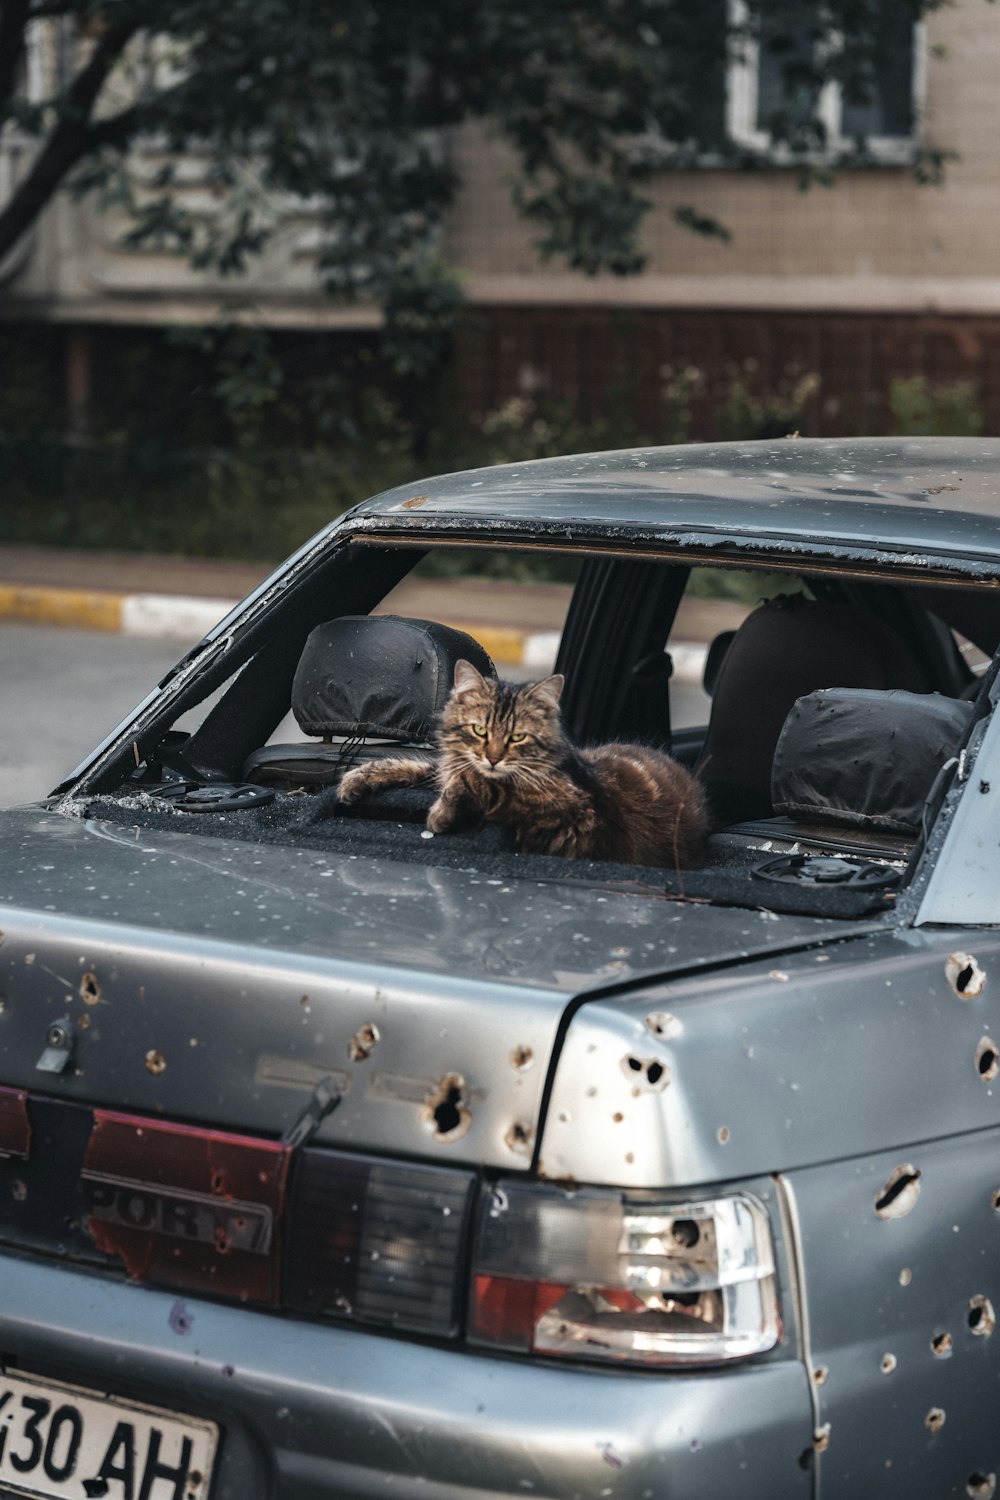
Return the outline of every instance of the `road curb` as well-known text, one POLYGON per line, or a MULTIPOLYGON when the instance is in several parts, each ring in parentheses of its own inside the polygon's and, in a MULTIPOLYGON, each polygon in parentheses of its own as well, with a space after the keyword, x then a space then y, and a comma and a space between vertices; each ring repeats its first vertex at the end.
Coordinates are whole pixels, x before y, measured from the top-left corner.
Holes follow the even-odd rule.
MULTIPOLYGON (((122 594, 51 587, 0 585, 0 618, 151 638, 194 642, 214 627, 238 601, 191 596, 151 594, 122 594)), ((561 634, 557 631, 529 631, 457 620, 443 621, 474 636, 498 665, 523 667, 540 673, 551 672, 561 634)), ((700 683, 706 648, 696 644, 682 644, 672 648, 675 679, 700 683)))
POLYGON ((113 594, 56 588, 13 585, 0 585, 0 618, 117 632, 121 629, 121 597, 113 594))

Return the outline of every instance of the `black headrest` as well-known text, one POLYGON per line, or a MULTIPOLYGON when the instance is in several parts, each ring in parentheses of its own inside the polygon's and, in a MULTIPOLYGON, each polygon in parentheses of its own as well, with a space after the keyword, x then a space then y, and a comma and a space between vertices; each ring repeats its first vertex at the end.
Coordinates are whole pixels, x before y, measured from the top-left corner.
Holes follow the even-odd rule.
POLYGON ((874 616, 848 604, 783 595, 753 610, 738 629, 722 659, 714 687, 711 714, 698 769, 719 824, 772 815, 771 776, 776 743, 788 713, 796 699, 818 689, 836 686, 863 689, 900 688, 919 693, 933 686, 924 671, 895 632, 874 616))
POLYGON ((940 767, 957 753, 970 724, 973 704, 935 694, 918 694, 897 690, 825 689, 799 698, 789 713, 777 742, 772 771, 772 799, 776 812, 828 823, 907 833, 919 831, 924 805, 940 767))
POLYGON ((342 616, 317 626, 307 638, 292 684, 292 710, 303 733, 316 736, 361 736, 424 744, 433 737, 437 718, 453 686, 455 664, 464 657, 486 676, 496 677, 495 667, 484 649, 468 634, 435 622, 391 616, 342 616))
POLYGON ((719 633, 713 638, 708 647, 702 674, 702 688, 709 697, 713 696, 720 671, 726 655, 736 635, 736 631, 731 629, 719 633))

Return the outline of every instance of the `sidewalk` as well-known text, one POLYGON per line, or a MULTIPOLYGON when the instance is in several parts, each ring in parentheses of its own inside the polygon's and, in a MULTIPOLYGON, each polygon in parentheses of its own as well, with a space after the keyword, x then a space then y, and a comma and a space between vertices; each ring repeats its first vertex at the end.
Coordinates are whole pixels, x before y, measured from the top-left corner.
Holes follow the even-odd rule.
MULTIPOLYGON (((194 642, 212 626, 273 570, 273 565, 149 554, 128 554, 0 545, 0 618, 194 642)), ((470 631, 498 664, 550 671, 572 589, 558 584, 515 584, 480 578, 472 580, 403 580, 380 611, 433 618, 470 631)), ((699 681, 707 643, 717 631, 735 626, 745 610, 718 601, 684 601, 675 632, 685 644, 671 646, 676 676, 699 681)))
MULTIPOLYGON (((126 554, 0 545, 0 618, 181 640, 197 640, 273 570, 274 565, 148 554, 126 554)), ((499 663, 542 667, 553 658, 571 590, 559 585, 514 585, 479 579, 402 582, 384 609, 419 617, 430 616, 470 631, 499 663)))

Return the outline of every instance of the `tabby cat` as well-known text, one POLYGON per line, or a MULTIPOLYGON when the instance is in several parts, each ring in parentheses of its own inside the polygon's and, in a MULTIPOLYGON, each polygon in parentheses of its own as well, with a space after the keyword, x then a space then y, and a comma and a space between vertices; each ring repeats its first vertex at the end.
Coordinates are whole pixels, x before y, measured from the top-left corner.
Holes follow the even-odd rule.
POLYGON ((440 755, 436 766, 402 756, 369 762, 348 772, 339 784, 339 801, 350 805, 367 792, 390 786, 437 785, 438 794, 427 815, 427 829, 438 834, 482 822, 508 827, 520 852, 668 867, 693 865, 699 861, 708 824, 701 786, 682 766, 660 751, 638 745, 609 744, 587 749, 576 749, 564 735, 558 706, 565 678, 556 674, 536 683, 512 687, 484 677, 468 661, 456 663, 454 687, 443 708, 437 742, 440 755))

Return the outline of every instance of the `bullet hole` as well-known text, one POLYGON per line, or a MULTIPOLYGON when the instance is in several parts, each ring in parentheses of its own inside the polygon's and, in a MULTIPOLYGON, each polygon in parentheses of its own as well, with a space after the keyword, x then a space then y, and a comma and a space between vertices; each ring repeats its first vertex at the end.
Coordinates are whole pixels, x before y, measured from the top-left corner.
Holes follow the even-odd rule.
POLYGON ((817 1453, 825 1452, 830 1446, 831 1425, 827 1423, 817 1429, 814 1435, 814 1448, 817 1453))
POLYGON ((903 1267, 899 1274, 899 1283, 902 1287, 906 1287, 910 1285, 912 1280, 912 1270, 908 1267, 903 1267))
POLYGON ((1000 1213, 1000 1189, 992 1191, 991 1202, 994 1211, 1000 1213))
POLYGON ((216 1170, 212 1173, 211 1180, 211 1189, 214 1194, 223 1194, 225 1187, 225 1183, 224 1176, 221 1170, 216 1170))
POLYGON ((984 1082, 991 1082, 1000 1071, 1000 1050, 995 1042, 988 1036, 983 1036, 978 1044, 975 1056, 975 1062, 978 1073, 984 1082))
POLYGON ((637 1086, 637 1090, 658 1091, 666 1087, 670 1080, 669 1068, 659 1058, 643 1058, 633 1055, 626 1055, 622 1060, 621 1066, 624 1073, 637 1086))
POLYGON ((166 1060, 162 1052, 155 1049, 150 1049, 145 1056, 145 1066, 148 1071, 155 1076, 161 1074, 166 1069, 166 1060))
POLYGON ((931 1341, 931 1347, 934 1355, 940 1358, 947 1358, 953 1353, 953 1339, 951 1334, 946 1331, 934 1336, 931 1341))
POLYGON ((229 1237, 225 1229, 221 1226, 217 1226, 214 1232, 214 1243, 216 1251, 220 1254, 227 1254, 230 1249, 230 1242, 229 1237))
POLYGON ((936 1407, 932 1407, 927 1413, 924 1424, 930 1432, 935 1433, 939 1432, 945 1423, 946 1419, 946 1415, 943 1409, 936 1407))
POLYGON ((986 780, 980 780, 979 785, 979 792, 984 795, 989 793, 991 789, 990 782, 986 780))
POLYGON ((874 1206, 876 1215, 884 1219, 892 1219, 904 1217, 912 1211, 919 1197, 921 1172, 909 1164, 903 1164, 894 1169, 887 1180, 880 1194, 876 1197, 874 1206))
POLYGON ((624 1115, 620 1112, 616 1112, 612 1115, 612 1119, 614 1123, 622 1123, 624 1119, 624 1115))
POLYGON ((185 1335, 191 1332, 193 1320, 183 1300, 178 1299, 172 1304, 168 1318, 168 1325, 175 1334, 185 1335))
POLYGON ((969 1496, 974 1497, 978 1500, 988 1500, 994 1496, 996 1487, 996 1477, 994 1473, 984 1474, 978 1470, 969 1475, 966 1484, 966 1491, 969 1496))
POLYGON ((367 1059, 380 1039, 380 1033, 377 1026, 372 1023, 366 1023, 360 1027, 349 1042, 349 1055, 352 1061, 362 1061, 367 1059))
POLYGON ((824 1366, 818 1366, 813 1370, 812 1375, 813 1383, 817 1386, 822 1386, 826 1384, 829 1373, 828 1368, 824 1366))
POLYGON ((770 971, 768 977, 776 981, 783 982, 787 982, 789 978, 788 973, 775 969, 770 971))
POLYGON ((436 1140, 449 1143, 462 1138, 470 1128, 472 1117, 466 1103, 464 1078, 456 1074, 447 1074, 441 1079, 433 1093, 426 1099, 421 1118, 425 1126, 432 1131, 436 1140))
POLYGON ((895 1355, 888 1351, 882 1358, 880 1367, 883 1374, 888 1375, 894 1372, 897 1367, 897 1360, 895 1355))
POLYGON ((23 1180, 19 1179, 15 1179, 12 1185, 11 1193, 15 1201, 22 1202, 27 1198, 27 1187, 23 1180))
POLYGON ((718 1142, 723 1145, 727 1144, 730 1138, 730 1129, 726 1126, 721 1126, 716 1133, 718 1142))
POLYGON ((311 1006, 310 998, 306 993, 300 996, 299 1004, 306 1013, 309 1013, 311 1006))
POLYGON ((665 1012, 652 1012, 645 1017, 645 1027, 654 1035, 666 1039, 676 1038, 683 1030, 682 1023, 672 1014, 665 1012))
POLYGON ((526 1156, 530 1154, 534 1138, 534 1132, 530 1124, 516 1120, 505 1134, 504 1141, 508 1148, 516 1154, 526 1156))
POLYGON ((996 1324, 995 1312, 989 1299, 983 1295, 977 1295, 970 1300, 968 1307, 967 1321, 970 1330, 974 1335, 982 1337, 989 1337, 994 1331, 996 1324))
POLYGON ((962 1000, 977 998, 983 991, 986 981, 986 974, 972 955, 964 952, 956 952, 949 955, 945 967, 946 978, 957 996, 962 1000))
POLYGON ((670 1231, 670 1237, 673 1242, 680 1247, 689 1249, 694 1247, 700 1239, 700 1227, 694 1219, 674 1219, 670 1231))
POLYGON ((82 975, 79 986, 80 999, 87 1005, 92 1006, 98 1004, 101 994, 101 987, 96 975, 91 970, 82 975))
POLYGON ((511 1066, 516 1070, 523 1070, 529 1068, 534 1058, 533 1050, 527 1046, 522 1045, 514 1048, 510 1055, 511 1066))

